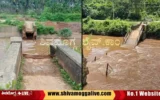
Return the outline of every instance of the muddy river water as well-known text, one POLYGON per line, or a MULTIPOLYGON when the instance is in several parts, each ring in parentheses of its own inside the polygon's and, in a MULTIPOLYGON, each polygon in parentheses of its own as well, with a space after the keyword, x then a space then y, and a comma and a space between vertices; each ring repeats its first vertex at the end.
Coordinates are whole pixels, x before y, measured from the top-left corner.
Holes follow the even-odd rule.
POLYGON ((130 48, 123 48, 119 45, 117 45, 122 43, 123 42, 123 38, 119 37, 118 38, 114 37, 100 36, 90 36, 84 35, 83 38, 84 38, 84 42, 88 40, 89 41, 91 42, 101 39, 101 41, 99 40, 99 44, 90 44, 90 48, 87 43, 87 41, 85 44, 83 49, 84 55, 87 59, 88 63, 87 62, 87 66, 89 69, 89 73, 87 77, 87 80, 88 84, 83 88, 86 89, 105 89, 110 90, 108 89, 114 90, 118 90, 125 89, 125 90, 129 89, 133 90, 134 89, 140 89, 144 90, 149 89, 156 89, 154 90, 160 89, 160 59, 160 40, 149 39, 145 39, 145 40, 139 43, 139 45, 134 48, 128 49, 130 48), (108 76, 106 76, 106 66, 108 62, 109 66, 108 76), (94 60, 96 55, 96 61, 94 60))

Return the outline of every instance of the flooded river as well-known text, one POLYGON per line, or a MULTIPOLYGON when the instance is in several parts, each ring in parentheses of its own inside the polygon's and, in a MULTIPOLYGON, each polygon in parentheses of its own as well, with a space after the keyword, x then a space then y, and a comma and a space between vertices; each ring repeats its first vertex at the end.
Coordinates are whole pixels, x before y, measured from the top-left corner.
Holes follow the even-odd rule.
POLYGON ((159 87, 160 81, 160 61, 159 63, 160 57, 160 40, 146 39, 133 49, 124 48, 120 47, 120 44, 118 47, 118 39, 122 44, 123 38, 119 37, 118 38, 112 37, 93 36, 84 36, 84 40, 86 37, 90 37, 90 40, 92 40, 92 37, 95 38, 104 38, 98 46, 92 46, 92 49, 87 49, 87 44, 84 48, 83 51, 88 61, 87 66, 89 69, 89 75, 87 76, 87 80, 88 84, 83 88, 86 89, 105 89, 110 90, 108 89, 114 90, 118 90, 123 89, 127 90, 128 89, 144 89, 142 90, 151 89, 160 89, 160 85, 159 87), (114 43, 107 43, 110 45, 104 45, 102 44, 109 39, 110 39, 117 45, 111 45, 114 43), (109 67, 109 73, 107 77, 106 75, 106 68, 107 62, 110 66, 109 67), (98 58, 95 62, 94 60, 95 56, 98 58), (117 42, 115 42, 115 39, 117 39, 117 42))

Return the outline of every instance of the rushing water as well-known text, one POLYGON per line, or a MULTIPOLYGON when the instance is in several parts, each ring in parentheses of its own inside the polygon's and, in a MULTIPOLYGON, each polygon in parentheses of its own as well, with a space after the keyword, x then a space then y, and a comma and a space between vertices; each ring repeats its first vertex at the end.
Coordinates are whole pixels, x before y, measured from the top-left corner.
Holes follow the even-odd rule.
MULTIPOLYGON (((85 52, 85 57, 86 57, 88 61, 87 66, 89 69, 89 75, 87 76, 87 80, 88 84, 83 88, 86 89, 112 89, 116 90, 123 89, 160 89, 160 85, 159 87, 160 81, 160 61, 159 63, 160 57, 160 40, 146 39, 133 49, 129 49, 120 47, 118 45, 110 46, 104 46, 100 45, 97 47, 93 47, 90 51, 85 48, 87 47, 84 47, 83 52, 85 52), (109 67, 109 73, 107 77, 106 75, 106 68, 107 62, 110 66, 109 67), (95 62, 93 59, 96 55, 97 59, 95 62)), ((104 37, 102 38, 111 39, 115 40, 115 37, 104 37)), ((102 36, 92 36, 95 38, 99 38, 102 36)), ((118 38, 116 38, 122 40, 124 39, 118 38)), ((103 44, 102 41, 101 44, 103 44)), ((83 36, 86 37, 88 36, 83 36)))

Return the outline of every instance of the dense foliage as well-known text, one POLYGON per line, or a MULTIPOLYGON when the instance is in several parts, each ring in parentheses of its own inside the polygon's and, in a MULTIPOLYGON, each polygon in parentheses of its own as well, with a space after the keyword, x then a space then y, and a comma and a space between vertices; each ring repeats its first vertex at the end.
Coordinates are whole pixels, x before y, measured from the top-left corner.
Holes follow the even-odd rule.
POLYGON ((85 17, 89 16, 94 19, 98 19, 105 20, 107 18, 113 19, 118 18, 123 19, 138 20, 142 20, 146 18, 154 18, 154 20, 158 20, 160 16, 160 0, 83 0, 83 18, 87 18, 85 17))
POLYGON ((6 19, 4 23, 5 24, 14 26, 18 26, 18 25, 23 23, 23 22, 16 20, 14 20, 6 19))
POLYGON ((150 23, 148 26, 147 24, 146 30, 146 34, 148 38, 152 38, 150 37, 155 38, 156 38, 160 39, 160 22, 154 22, 150 23))
POLYGON ((69 28, 65 28, 59 31, 59 35, 66 38, 66 37, 70 37, 72 34, 72 32, 69 28))
MULTIPOLYGON (((10 14, 15 15, 13 14, 30 15, 32 17, 36 18, 42 21, 48 20, 55 21, 80 21, 81 17, 81 0, 0 0, 0 13, 10 14)), ((4 15, 0 16, 1 18, 5 18, 7 17, 3 14, 4 15)))
POLYGON ((83 20, 83 33, 88 34, 93 33, 91 34, 101 35, 116 36, 124 36, 126 33, 131 31, 131 26, 132 24, 126 21, 118 20, 120 19, 114 20, 94 20, 89 17, 88 17, 84 19, 83 20))
POLYGON ((37 29, 37 33, 40 35, 41 34, 46 34, 44 35, 50 34, 54 34, 55 33, 54 28, 54 27, 49 26, 45 26, 42 24, 37 22, 36 25, 37 29))

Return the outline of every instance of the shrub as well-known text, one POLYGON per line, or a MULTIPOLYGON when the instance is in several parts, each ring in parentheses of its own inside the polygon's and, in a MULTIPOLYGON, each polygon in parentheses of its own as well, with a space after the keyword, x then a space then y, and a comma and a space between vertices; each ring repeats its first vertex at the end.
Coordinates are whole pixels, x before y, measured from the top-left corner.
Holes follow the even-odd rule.
POLYGON ((46 31, 50 34, 54 34, 54 28, 50 26, 45 26, 46 31))
POLYGON ((6 21, 2 24, 5 24, 13 26, 17 26, 19 31, 21 32, 23 27, 24 23, 23 21, 14 20, 6 19, 6 21))
POLYGON ((69 28, 65 28, 59 31, 59 35, 63 37, 70 37, 72 34, 72 32, 69 28))
POLYGON ((101 35, 116 36, 123 36, 127 33, 131 31, 131 26, 132 24, 126 21, 118 20, 120 19, 114 20, 95 20, 87 18, 88 19, 84 19, 83 22, 84 22, 83 25, 83 33, 85 34, 89 34, 89 33, 97 35, 101 35))
POLYGON ((37 23, 36 22, 37 32, 39 35, 42 34, 54 34, 55 32, 54 31, 54 27, 49 26, 45 26, 39 23, 37 23))
POLYGON ((88 17, 84 19, 83 22, 84 23, 88 23, 91 19, 91 17, 90 16, 86 16, 88 17))
POLYGON ((37 22, 36 21, 37 32, 39 35, 42 34, 44 34, 44 26, 41 24, 37 22))
POLYGON ((5 19, 7 20, 3 23, 5 24, 15 26, 17 26, 21 23, 23 22, 16 20, 5 19))
POLYGON ((21 32, 23 28, 24 22, 20 22, 17 26, 18 26, 18 30, 21 32))
POLYGON ((148 25, 147 25, 146 29, 146 33, 147 37, 151 37, 160 39, 160 22, 152 22, 148 25))
POLYGON ((66 22, 75 21, 80 21, 81 19, 81 14, 77 13, 56 13, 52 14, 54 13, 44 12, 46 13, 42 13, 42 14, 39 18, 40 21, 44 21, 48 20, 53 21, 62 21, 66 22))

